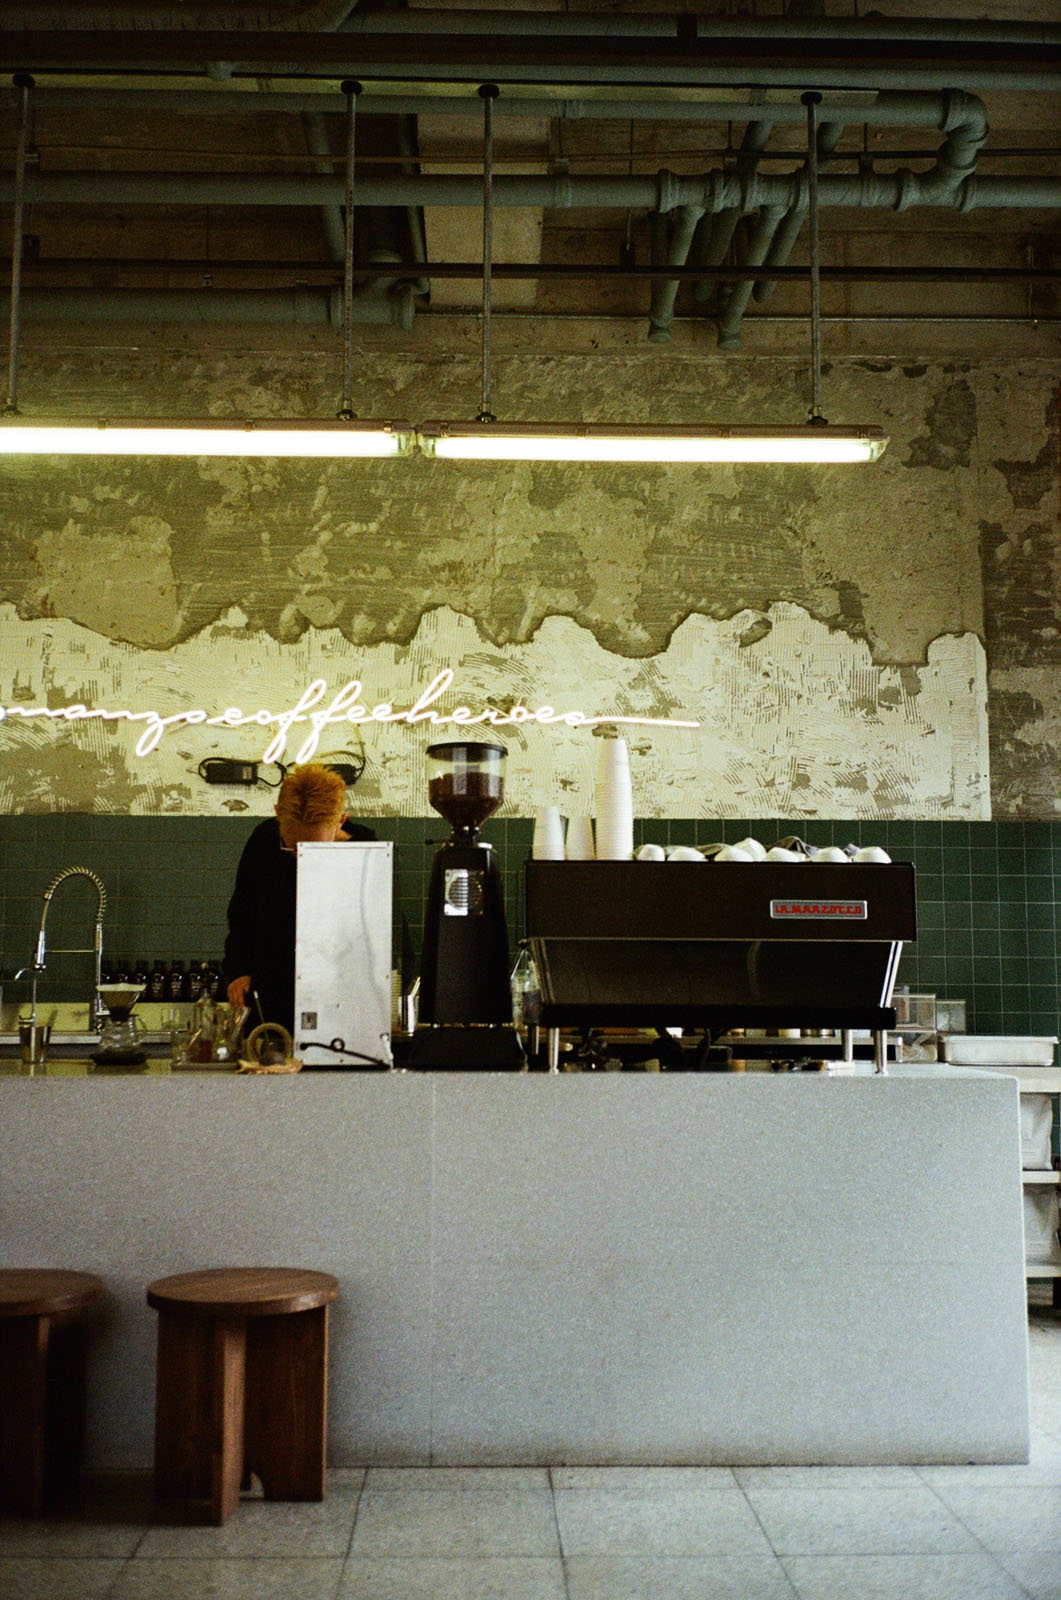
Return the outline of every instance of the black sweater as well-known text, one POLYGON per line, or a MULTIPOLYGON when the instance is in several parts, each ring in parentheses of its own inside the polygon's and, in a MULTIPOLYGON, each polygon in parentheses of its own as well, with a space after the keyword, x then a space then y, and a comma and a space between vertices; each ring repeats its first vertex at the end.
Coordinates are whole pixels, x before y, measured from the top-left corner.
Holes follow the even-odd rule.
MULTIPOLYGON (((297 866, 296 854, 282 850, 278 823, 274 816, 257 825, 244 846, 227 912, 229 929, 225 944, 224 985, 247 973, 262 1010, 260 1017, 253 995, 247 996, 251 1011, 248 1027, 262 1020, 280 1023, 289 1030, 293 1028, 297 866)), ((339 839, 374 839, 371 829, 347 822, 339 839)))

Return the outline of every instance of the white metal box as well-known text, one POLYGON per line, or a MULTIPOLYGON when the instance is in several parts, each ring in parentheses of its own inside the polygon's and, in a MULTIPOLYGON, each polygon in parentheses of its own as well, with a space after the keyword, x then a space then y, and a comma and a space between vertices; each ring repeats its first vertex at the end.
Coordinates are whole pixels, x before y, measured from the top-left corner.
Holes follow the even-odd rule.
POLYGON ((944 1060, 956 1064, 1006 1067, 1024 1065, 1050 1066, 1054 1059, 1054 1048, 1058 1042, 1056 1036, 1016 1036, 950 1035, 944 1041, 944 1060))
POLYGON ((295 1053, 306 1066, 348 1067, 390 1066, 393 844, 388 841, 299 844, 295 968, 295 1053))

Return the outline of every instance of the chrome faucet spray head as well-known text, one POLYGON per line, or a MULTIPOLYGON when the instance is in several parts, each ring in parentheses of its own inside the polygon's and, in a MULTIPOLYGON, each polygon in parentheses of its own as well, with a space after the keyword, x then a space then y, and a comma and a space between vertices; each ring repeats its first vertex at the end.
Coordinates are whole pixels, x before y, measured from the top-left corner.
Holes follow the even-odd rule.
MULTIPOLYGON (((43 894, 43 907, 32 971, 38 973, 45 970, 46 952, 46 921, 51 900, 58 886, 67 879, 76 876, 86 877, 97 890, 97 906, 95 920, 93 946, 83 952, 94 954, 94 985, 89 1007, 89 1020, 91 1028, 98 1029, 106 1015, 98 991, 101 973, 103 915, 106 904, 106 890, 100 878, 89 869, 81 866, 72 866, 61 870, 48 884, 43 894)), ((62 953, 80 953, 77 951, 66 951, 62 953)))

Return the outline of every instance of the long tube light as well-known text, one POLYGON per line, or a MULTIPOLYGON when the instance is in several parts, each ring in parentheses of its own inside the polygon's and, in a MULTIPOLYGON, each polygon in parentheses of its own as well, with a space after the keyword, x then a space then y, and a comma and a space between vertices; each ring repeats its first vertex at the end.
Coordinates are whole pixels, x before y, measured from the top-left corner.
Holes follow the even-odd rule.
POLYGON ((879 427, 845 427, 813 422, 800 426, 724 426, 703 428, 678 425, 655 426, 512 424, 431 420, 419 426, 417 434, 421 449, 429 456, 447 459, 651 463, 854 463, 875 461, 885 450, 889 437, 879 427))
POLYGON ((405 420, 370 421, 258 420, 244 422, 162 419, 135 421, 33 421, 11 415, 0 419, 0 455, 202 456, 323 458, 394 457, 411 455, 418 446, 427 457, 458 460, 685 464, 710 463, 840 464, 875 461, 884 451, 889 437, 878 427, 847 427, 813 423, 795 427, 571 425, 429 421, 416 428, 405 420))
POLYGON ((45 454, 70 455, 290 457, 390 457, 410 454, 416 446, 413 425, 401 420, 372 421, 267 419, 242 421, 157 419, 89 422, 72 420, 34 421, 17 415, 0 417, 0 455, 45 454))

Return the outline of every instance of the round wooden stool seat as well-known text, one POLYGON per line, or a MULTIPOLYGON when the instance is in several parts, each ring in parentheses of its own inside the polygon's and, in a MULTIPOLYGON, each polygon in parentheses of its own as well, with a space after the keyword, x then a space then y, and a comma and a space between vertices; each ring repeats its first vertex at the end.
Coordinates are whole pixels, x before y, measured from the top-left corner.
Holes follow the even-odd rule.
POLYGON ((148 1303, 157 1309, 165 1306, 169 1311, 210 1316, 228 1313, 246 1317, 282 1315, 311 1310, 329 1303, 338 1294, 338 1281, 329 1274, 317 1271, 283 1268, 218 1268, 176 1275, 154 1281, 147 1290, 148 1303))
POLYGON ((84 1385, 84 1333, 80 1315, 104 1294, 101 1279, 86 1273, 58 1269, 0 1268, 0 1511, 18 1515, 40 1516, 52 1491, 71 1483, 80 1465, 83 1441, 84 1385))
POLYGON ((103 1284, 99 1278, 86 1273, 55 1269, 0 1268, 0 1317, 16 1317, 47 1316, 81 1311, 103 1295, 103 1284))
POLYGON ((238 1501, 240 1490, 257 1474, 267 1499, 321 1500, 325 1492, 328 1308, 340 1288, 332 1274, 296 1268, 212 1268, 158 1279, 147 1288, 147 1302, 159 1313, 155 1429, 155 1479, 158 1498, 195 1519, 223 1523, 238 1501))

